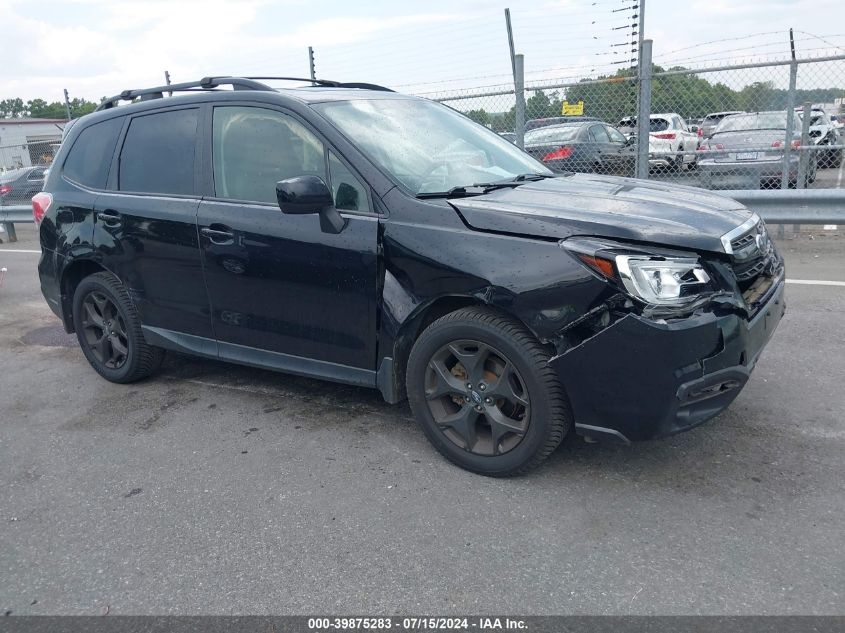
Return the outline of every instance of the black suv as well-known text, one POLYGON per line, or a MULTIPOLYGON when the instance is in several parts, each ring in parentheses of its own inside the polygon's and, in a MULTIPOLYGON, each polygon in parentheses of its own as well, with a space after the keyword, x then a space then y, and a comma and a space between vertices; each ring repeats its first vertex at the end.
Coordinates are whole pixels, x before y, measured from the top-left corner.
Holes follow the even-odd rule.
POLYGON ((169 350, 379 389, 390 404, 407 398, 426 435, 441 453, 464 468, 493 476, 520 473, 540 464, 571 430, 590 437, 626 442, 663 436, 691 428, 719 413, 737 396, 784 311, 784 266, 759 218, 733 200, 697 189, 586 174, 556 175, 498 135, 445 106, 365 84, 322 83, 312 87, 277 90, 250 78, 216 77, 196 82, 121 93, 72 126, 41 192, 32 200, 42 247, 39 271, 43 294, 96 371, 110 381, 125 383, 149 376, 169 350))

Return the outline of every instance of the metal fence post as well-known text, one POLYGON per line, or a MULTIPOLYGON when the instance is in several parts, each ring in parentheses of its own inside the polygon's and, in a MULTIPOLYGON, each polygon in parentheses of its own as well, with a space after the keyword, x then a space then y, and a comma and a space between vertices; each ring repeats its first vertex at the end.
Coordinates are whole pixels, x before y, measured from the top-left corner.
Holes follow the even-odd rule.
POLYGON ((639 79, 638 84, 637 144, 636 178, 648 179, 649 165, 648 160, 649 150, 652 68, 652 40, 644 38, 640 52, 638 66, 639 79))
POLYGON ((786 135, 784 149, 784 157, 781 186, 782 189, 788 189, 790 180, 790 165, 792 137, 792 132, 794 128, 795 104, 798 65, 795 59, 793 49, 793 56, 790 68, 789 89, 788 89, 786 106, 787 112, 786 135))
MULTIPOLYGON (((809 129, 811 121, 811 113, 812 105, 810 101, 804 102, 802 117, 801 148, 799 151, 799 161, 796 186, 797 189, 804 189, 807 184, 807 177, 809 168, 809 164, 813 157, 808 149, 809 145, 809 129)), ((801 227, 799 223, 793 226, 793 233, 796 235, 800 233, 801 227)))
MULTIPOLYGON (((801 149, 799 156, 799 163, 796 186, 799 190, 805 188, 809 165, 811 158, 809 150, 801 149)), ((801 145, 802 148, 810 147, 809 140, 809 131, 812 105, 809 101, 804 103, 803 107, 802 120, 801 145)))
POLYGON ((524 79, 524 57, 521 53, 514 56, 515 65, 514 82, 516 103, 515 106, 515 127, 514 131, 516 138, 516 143, 519 148, 524 149, 525 102, 524 79))

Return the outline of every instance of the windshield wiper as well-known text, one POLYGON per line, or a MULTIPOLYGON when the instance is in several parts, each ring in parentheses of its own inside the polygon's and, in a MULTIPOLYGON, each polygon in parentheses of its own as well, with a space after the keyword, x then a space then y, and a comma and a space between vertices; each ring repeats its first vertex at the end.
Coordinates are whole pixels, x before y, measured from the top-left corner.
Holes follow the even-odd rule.
POLYGON ((512 188, 517 187, 527 182, 556 177, 555 174, 528 173, 518 175, 511 179, 507 180, 453 187, 447 191, 439 192, 425 192, 419 193, 415 196, 422 199, 431 198, 454 198, 481 195, 498 189, 510 187, 512 188))
POLYGON ((475 187, 474 185, 472 186, 456 186, 446 191, 438 192, 423 192, 416 194, 416 197, 421 199, 434 198, 451 198, 464 197, 474 195, 480 195, 484 193, 484 190, 474 191, 468 191, 469 188, 475 187))
POLYGON ((561 174, 554 174, 532 173, 526 173, 515 176, 512 180, 518 182, 531 181, 535 181, 548 178, 553 178, 561 174))

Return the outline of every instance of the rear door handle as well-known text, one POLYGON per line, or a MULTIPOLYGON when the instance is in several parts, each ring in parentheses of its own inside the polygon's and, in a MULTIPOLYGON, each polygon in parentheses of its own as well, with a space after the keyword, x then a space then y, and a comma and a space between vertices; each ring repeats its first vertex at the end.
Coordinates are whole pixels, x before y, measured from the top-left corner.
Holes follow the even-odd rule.
POLYGON ((227 230, 215 229, 208 227, 200 229, 200 232, 203 236, 208 237, 212 243, 220 245, 225 245, 233 243, 234 239, 234 233, 227 230))
POLYGON ((97 213, 97 218, 101 221, 108 226, 116 226, 121 222, 121 218, 120 214, 113 210, 106 210, 97 213))

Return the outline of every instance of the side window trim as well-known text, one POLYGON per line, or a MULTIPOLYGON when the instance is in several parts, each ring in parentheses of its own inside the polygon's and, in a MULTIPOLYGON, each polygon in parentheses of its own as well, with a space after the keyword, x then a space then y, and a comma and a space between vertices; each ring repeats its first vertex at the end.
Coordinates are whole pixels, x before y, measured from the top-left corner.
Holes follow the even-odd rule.
POLYGON ((133 116, 125 116, 121 130, 118 135, 109 169, 109 172, 106 183, 106 190, 118 192, 118 177, 119 159, 123 146, 126 135, 128 131, 130 122, 133 116))

